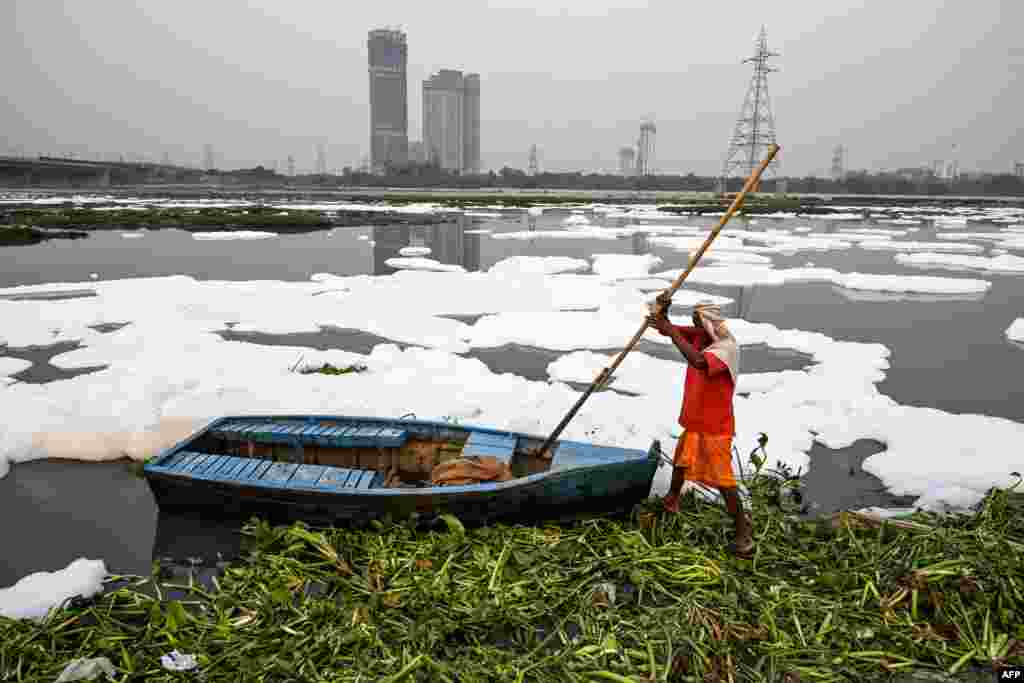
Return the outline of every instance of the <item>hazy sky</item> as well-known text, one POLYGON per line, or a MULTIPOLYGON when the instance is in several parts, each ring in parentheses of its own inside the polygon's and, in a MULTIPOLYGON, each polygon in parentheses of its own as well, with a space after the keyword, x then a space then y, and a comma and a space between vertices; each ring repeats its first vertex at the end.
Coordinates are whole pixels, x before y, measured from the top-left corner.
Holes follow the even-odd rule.
POLYGON ((542 167, 553 170, 615 169, 618 147, 635 142, 642 117, 652 115, 658 127, 654 165, 657 171, 714 174, 719 168, 751 74, 741 60, 751 54, 759 26, 766 24, 770 47, 781 53, 769 82, 784 174, 827 173, 834 145, 847 145, 850 168, 896 168, 948 157, 955 142, 962 168, 1007 171, 1014 159, 1023 159, 1024 0, 795 0, 710 2, 607 0, 439 0, 433 1, 199 0, 0 0, 0 61, 3 65, 3 99, 0 103, 0 153, 137 154, 198 164, 204 143, 214 144, 219 165, 229 168, 279 162, 293 153, 298 169, 313 169, 317 143, 326 145, 330 168, 356 164, 368 151, 369 126, 366 42, 368 29, 398 24, 409 34, 409 139, 421 138, 421 81, 441 67, 481 73, 482 162, 485 168, 527 167, 529 145, 538 144, 542 167))

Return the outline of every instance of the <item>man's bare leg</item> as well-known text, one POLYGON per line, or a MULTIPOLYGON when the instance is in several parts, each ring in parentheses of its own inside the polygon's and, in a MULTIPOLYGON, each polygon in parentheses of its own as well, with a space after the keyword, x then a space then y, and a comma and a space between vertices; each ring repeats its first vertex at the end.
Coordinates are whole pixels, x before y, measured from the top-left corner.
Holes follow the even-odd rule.
POLYGON ((737 554, 744 555, 749 554, 753 548, 752 532, 749 519, 744 510, 737 489, 733 487, 719 489, 723 497, 728 513, 733 517, 735 532, 735 546, 737 554))
POLYGON ((679 504, 678 504, 680 493, 685 481, 686 468, 677 466, 673 470, 672 479, 669 492, 664 501, 664 506, 667 512, 679 512, 679 504))

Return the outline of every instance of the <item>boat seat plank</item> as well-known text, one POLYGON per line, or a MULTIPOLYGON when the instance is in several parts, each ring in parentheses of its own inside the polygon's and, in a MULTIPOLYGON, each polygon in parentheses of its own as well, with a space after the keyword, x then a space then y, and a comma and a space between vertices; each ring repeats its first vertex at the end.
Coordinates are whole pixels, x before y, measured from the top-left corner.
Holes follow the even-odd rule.
POLYGON ((260 479, 261 481, 282 484, 287 483, 298 469, 299 465, 294 463, 274 462, 264 473, 260 479))
POLYGON ((351 447, 356 444, 352 436, 358 431, 359 427, 354 425, 344 425, 330 435, 331 445, 338 447, 351 447))
POLYGON ((185 450, 172 454, 163 461, 159 466, 168 469, 174 469, 185 459, 188 454, 185 450))
POLYGON ((185 472, 199 459, 202 454, 198 452, 186 452, 185 457, 178 464, 176 469, 181 472, 185 472))
MULTIPOLYGON (((341 423, 324 424, 311 421, 247 421, 239 420, 225 423, 212 429, 211 433, 227 440, 269 443, 293 444, 297 439, 301 444, 340 448, 362 447, 379 448, 400 448, 409 440, 409 433, 406 429, 384 425, 341 423)), ((514 443, 514 437, 495 437, 487 435, 487 443, 514 443)))
POLYGON ((514 452, 512 448, 504 448, 488 445, 467 445, 463 447, 462 454, 463 457, 494 457, 503 462, 508 462, 512 459, 514 452))
POLYGON ((322 488, 337 489, 344 488, 345 483, 353 471, 345 468, 331 467, 327 467, 322 474, 316 484, 317 487, 322 488))
POLYGON ((180 468, 181 472, 190 474, 207 459, 212 456, 208 454, 202 453, 197 453, 195 457, 187 464, 180 468))
POLYGON ((266 461, 258 459, 244 458, 247 462, 236 471, 233 478, 239 480, 243 480, 248 479, 254 470, 258 468, 261 463, 266 461))
POLYGON ((517 437, 513 435, 495 434, 473 431, 466 443, 476 445, 490 445, 514 449, 517 442, 517 437))
POLYGON ((374 471, 333 467, 326 467, 316 485, 318 488, 322 488, 336 490, 344 489, 369 488, 369 484, 373 479, 376 474, 374 471), (359 486, 365 474, 369 476, 368 480, 363 486, 359 486))
POLYGON ((326 466, 318 465, 300 465, 296 470, 289 482, 289 486, 315 487, 318 481, 326 468, 326 466))
POLYGON ((243 471, 239 479, 246 481, 256 481, 260 480, 269 467, 275 463, 269 460, 256 460, 254 466, 243 471))
POLYGON ((227 456, 221 466, 213 473, 220 479, 234 479, 237 472, 247 464, 247 459, 234 456, 227 456))
POLYGON ((259 429, 260 425, 256 423, 248 423, 240 429, 235 432, 238 436, 244 439, 250 438, 253 433, 259 429))
POLYGON ((516 443, 516 437, 482 433, 473 431, 462 450, 463 457, 494 457, 504 462, 509 462, 514 454, 514 450, 516 443))
POLYGON ((360 477, 356 480, 354 488, 358 490, 367 490, 370 488, 377 476, 377 472, 370 470, 366 470, 361 473, 360 477))
POLYGON ((383 448, 398 448, 404 445, 408 440, 409 434, 407 430, 392 427, 388 427, 381 430, 376 439, 376 446, 383 448))
POLYGON ((191 472, 193 477, 207 477, 214 473, 223 462, 223 459, 228 456, 218 455, 210 455, 200 464, 195 467, 191 472))
POLYGON ((367 446, 374 445, 377 437, 381 430, 379 426, 363 426, 355 428, 351 433, 346 433, 345 437, 351 440, 353 446, 367 446))

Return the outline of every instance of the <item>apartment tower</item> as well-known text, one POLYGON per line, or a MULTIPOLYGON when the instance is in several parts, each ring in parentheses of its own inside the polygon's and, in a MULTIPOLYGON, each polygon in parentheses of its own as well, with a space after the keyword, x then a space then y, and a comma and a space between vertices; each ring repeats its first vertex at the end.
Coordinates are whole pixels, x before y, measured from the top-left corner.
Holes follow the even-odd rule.
POLYGON ((383 173, 389 166, 402 165, 408 162, 407 53, 406 33, 396 29, 377 29, 369 31, 368 52, 370 90, 370 155, 371 167, 374 173, 383 173))
POLYGON ((443 69, 423 82, 423 141, 428 162, 436 163, 443 169, 466 174, 479 173, 480 166, 480 83, 478 74, 463 75, 461 71, 443 69))

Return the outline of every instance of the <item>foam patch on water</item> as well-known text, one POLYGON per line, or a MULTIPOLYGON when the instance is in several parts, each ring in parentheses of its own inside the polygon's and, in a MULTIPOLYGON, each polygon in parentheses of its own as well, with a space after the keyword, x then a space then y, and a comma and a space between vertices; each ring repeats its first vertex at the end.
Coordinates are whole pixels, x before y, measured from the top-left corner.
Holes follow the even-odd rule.
POLYGON ((198 240, 216 240, 220 241, 237 240, 258 240, 278 237, 278 233, 258 231, 234 231, 230 232, 195 232, 191 233, 193 239, 198 240))
POLYGON ((933 253, 929 252, 920 252, 911 254, 897 253, 894 258, 899 264, 925 268, 942 268, 956 270, 980 270, 999 273, 1024 273, 1024 257, 1003 254, 991 257, 933 253))
POLYGON ((629 235, 613 229, 595 227, 591 229, 563 230, 539 230, 517 231, 497 233, 491 233, 490 238, 501 240, 520 240, 524 241, 536 239, 597 239, 612 240, 617 239, 621 236, 629 235))
POLYGON ((1013 341, 1024 342, 1024 318, 1017 318, 1007 329, 1005 332, 1007 338, 1013 341))
POLYGON ((468 217, 483 218, 501 218, 503 214, 496 212, 465 211, 464 215, 468 217))
POLYGON ((146 233, 143 231, 139 231, 135 232, 129 232, 121 233, 121 237, 130 239, 135 238, 140 238, 144 237, 146 233))
POLYGON ((612 254, 598 254, 592 256, 593 264, 593 272, 606 280, 613 281, 633 278, 642 279, 647 279, 651 269, 664 263, 661 258, 650 254, 638 255, 612 254))
POLYGON ((934 251, 969 253, 978 253, 984 250, 982 246, 972 244, 951 242, 929 242, 894 240, 868 240, 859 243, 860 248, 868 250, 889 251, 934 251))
POLYGON ((494 264, 487 272, 492 275, 519 276, 526 274, 541 275, 549 275, 568 272, 582 272, 590 269, 590 263, 586 260, 567 257, 553 257, 517 256, 504 259, 494 264))
POLYGON ((31 367, 32 363, 26 360, 8 357, 0 357, 0 377, 11 376, 31 367))
POLYGON ((834 221, 864 220, 864 215, 859 213, 834 213, 830 214, 816 215, 815 218, 823 220, 834 221))
MULTIPOLYGON (((595 352, 621 348, 641 325, 650 296, 626 280, 612 283, 597 275, 549 271, 549 265, 518 261, 486 273, 400 271, 388 276, 317 274, 308 282, 204 282, 183 276, 93 282, 96 297, 61 301, 0 301, 0 336, 21 346, 76 339, 85 346, 53 358, 59 368, 107 365, 104 370, 42 385, 18 383, 0 388, 0 412, 17 418, 0 422, 1 463, 59 456, 93 460, 146 457, 170 438, 169 419, 186 431, 202 421, 229 414, 342 414, 390 417, 412 412, 425 419, 457 418, 466 423, 543 435, 550 431, 579 397, 564 378, 584 376, 604 360, 574 358, 552 371, 555 383, 529 381, 511 374, 494 374, 481 362, 459 354, 511 343, 554 350, 595 352), (370 354, 266 346, 222 339, 217 333, 229 321, 237 330, 276 333, 315 331, 325 326, 365 331, 397 342, 377 345, 370 354), (300 358, 303 363, 364 364, 367 372, 337 377, 290 372, 300 358), (88 326, 106 322, 131 322, 128 326, 103 335, 88 326), (472 325, 441 316, 484 314, 472 325)), ((1006 446, 1024 443, 1024 426, 1010 421, 900 406, 876 390, 889 364, 885 346, 834 340, 816 332, 778 329, 770 324, 728 321, 741 346, 760 344, 810 355, 815 365, 802 372, 761 373, 740 380, 750 396, 736 398, 739 452, 750 453, 761 430, 770 433, 769 456, 797 467, 807 465, 807 453, 814 441, 836 449, 866 437, 883 441, 888 449, 870 460, 872 471, 895 491, 920 495, 941 486, 962 486, 980 497, 991 485, 1006 485, 1023 449, 1006 446)), ((681 367, 637 356, 619 378, 636 396, 598 391, 565 430, 564 438, 645 449, 657 437, 670 449, 677 434, 681 367)), ((844 276, 826 269, 761 270, 787 279, 844 276)), ((67 283, 0 290, 0 295, 68 289, 67 283)), ((643 338, 669 349, 670 340, 648 329, 643 338)), ((689 288, 677 293, 676 302, 707 297, 689 288)), ((665 492, 668 472, 661 469, 653 492, 665 492)), ((696 268, 695 274, 735 268, 696 268)), ((921 282, 898 276, 863 276, 921 282)))
POLYGON ((936 239, 949 241, 956 240, 974 240, 996 242, 1000 242, 1007 239, 1013 238, 1002 232, 953 232, 951 233, 941 233, 936 235, 936 239))
MULTIPOLYGON (((987 291, 991 286, 991 282, 972 279, 919 276, 854 273, 842 273, 833 269, 809 267, 785 269, 776 269, 766 266, 744 265, 698 267, 690 274, 688 281, 697 284, 724 286, 781 285, 794 282, 816 282, 829 283, 845 289, 885 292, 906 292, 948 294, 957 294, 987 291)), ((676 278, 683 270, 679 269, 655 274, 655 277, 676 278)))
POLYGON ((26 619, 41 620, 46 617, 50 610, 58 606, 64 601, 77 595, 87 598, 103 592, 103 580, 108 576, 104 561, 79 558, 63 569, 55 572, 37 572, 24 577, 10 587, 0 589, 0 616, 12 619, 26 619))
POLYGON ((398 269, 420 270, 450 272, 465 272, 465 270, 461 265, 453 264, 445 264, 433 259, 413 257, 406 258, 402 257, 388 258, 385 262, 387 266, 398 269))
POLYGON ((428 256, 432 251, 430 247, 420 247, 410 246, 408 247, 404 247, 399 250, 399 254, 404 257, 428 256))

